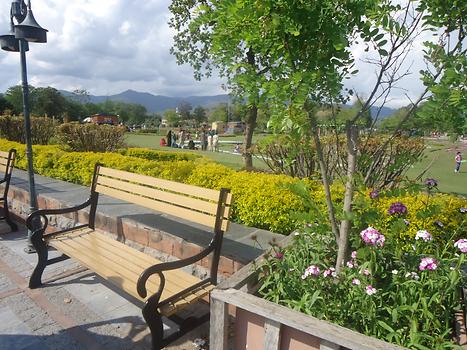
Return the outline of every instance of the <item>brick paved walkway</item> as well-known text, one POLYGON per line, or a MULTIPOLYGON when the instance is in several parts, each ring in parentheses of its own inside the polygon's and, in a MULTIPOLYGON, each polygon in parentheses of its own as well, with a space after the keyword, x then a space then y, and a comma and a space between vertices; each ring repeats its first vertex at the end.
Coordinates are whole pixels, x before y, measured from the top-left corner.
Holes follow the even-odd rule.
MULTIPOLYGON (((26 350, 65 349, 70 350, 93 349, 148 349, 150 345, 149 332, 141 316, 141 310, 136 301, 130 300, 114 291, 105 281, 89 271, 81 267, 70 259, 48 267, 45 271, 44 278, 47 283, 42 289, 30 290, 27 286, 28 280, 36 261, 36 255, 23 253, 23 249, 26 245, 26 232, 24 228, 17 233, 9 233, 9 227, 0 221, 0 349, 5 350, 26 350)), ((197 349, 192 343, 197 338, 206 338, 208 334, 208 325, 204 324, 166 349, 188 350, 197 349)), ((196 313, 208 307, 201 305, 188 312, 196 313)), ((174 329, 174 324, 167 320, 167 332, 174 329)))

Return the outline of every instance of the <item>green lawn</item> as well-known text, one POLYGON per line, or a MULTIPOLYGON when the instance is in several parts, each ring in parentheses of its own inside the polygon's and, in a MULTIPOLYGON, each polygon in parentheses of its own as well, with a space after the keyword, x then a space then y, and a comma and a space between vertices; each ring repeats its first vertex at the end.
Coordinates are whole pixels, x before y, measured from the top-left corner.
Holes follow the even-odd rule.
MULTIPOLYGON (((440 191, 448 193, 453 193, 467 197, 467 162, 461 165, 461 169, 459 173, 454 173, 455 164, 454 159, 455 152, 459 150, 462 152, 464 159, 467 159, 467 144, 458 143, 454 144, 447 142, 430 141, 423 160, 419 163, 415 165, 408 171, 407 175, 410 179, 414 179, 429 166, 428 171, 422 176, 422 180, 429 178, 435 178, 438 182, 440 191)), ((217 162, 229 167, 240 170, 243 166, 243 159, 240 155, 220 152, 194 151, 175 149, 169 149, 176 151, 192 152, 203 155, 217 162)), ((126 133, 126 141, 129 146, 138 147, 143 147, 164 150, 168 150, 168 147, 159 147, 159 142, 162 137, 154 134, 148 134, 126 133)), ((261 159, 254 158, 254 167, 261 169, 269 169, 261 159)), ((229 140, 242 141, 242 136, 221 138, 219 140, 229 140)), ((233 145, 221 145, 221 150, 232 151, 234 147, 233 145)), ((254 142, 262 136, 255 136, 254 142)))
POLYGON ((458 143, 454 144, 447 142, 439 142, 429 141, 424 159, 419 163, 415 165, 408 171, 407 176, 412 179, 416 177, 429 166, 427 172, 423 175, 422 180, 429 178, 435 178, 438 182, 438 187, 440 191, 448 193, 453 193, 467 197, 467 162, 461 164, 461 168, 459 173, 454 172, 455 165, 454 158, 456 151, 461 151, 465 160, 467 157, 467 144, 458 143))
MULTIPOLYGON (((162 147, 158 144, 163 136, 152 134, 126 133, 125 138, 126 143, 131 147, 142 147, 168 151, 166 150, 176 151, 191 152, 205 156, 219 163, 237 170, 243 168, 243 159, 240 154, 235 154, 220 152, 212 152, 197 150, 180 149, 174 148, 162 147)), ((253 162, 253 167, 260 169, 268 169, 267 165, 260 159, 254 157, 253 162)), ((220 137, 220 140, 233 141, 237 141, 241 142, 244 138, 241 136, 235 136, 231 137, 220 137)), ((220 144, 220 150, 223 151, 232 152, 234 148, 234 145, 226 145, 220 144)), ((261 136, 256 136, 255 134, 254 141, 258 140, 261 136)))

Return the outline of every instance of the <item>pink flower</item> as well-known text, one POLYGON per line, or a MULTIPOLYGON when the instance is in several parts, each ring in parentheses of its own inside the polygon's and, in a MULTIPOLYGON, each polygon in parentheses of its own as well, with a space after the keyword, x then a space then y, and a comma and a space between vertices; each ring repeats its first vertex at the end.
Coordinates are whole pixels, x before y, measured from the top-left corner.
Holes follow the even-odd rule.
POLYGON ((417 232, 415 238, 417 240, 421 239, 426 242, 433 240, 431 235, 428 231, 424 230, 420 230, 418 231, 417 232))
POLYGON ((355 265, 354 264, 352 261, 347 261, 346 266, 350 268, 354 268, 355 265))
POLYGON ((301 278, 304 279, 305 279, 309 276, 313 276, 316 277, 320 274, 320 270, 318 266, 314 265, 309 265, 311 266, 307 267, 304 273, 301 278))
POLYGON ((364 276, 369 276, 370 275, 370 271, 367 269, 363 269, 361 272, 361 274, 366 275, 364 276))
POLYGON ((467 253, 467 239, 460 239, 454 243, 454 246, 458 248, 462 253, 467 253))
POLYGON ((436 270, 438 264, 437 260, 433 258, 428 257, 426 258, 422 258, 420 263, 419 268, 420 271, 429 270, 436 270))
POLYGON ((352 259, 356 259, 357 257, 357 251, 352 251, 351 256, 352 259))
POLYGON ((361 283, 359 279, 355 278, 352 280, 352 284, 355 285, 360 285, 361 283))
POLYGON ((279 260, 283 259, 284 254, 280 252, 276 252, 275 254, 275 258, 279 259, 279 260))
POLYGON ((332 268, 326 269, 323 273, 323 277, 327 277, 331 275, 334 277, 335 275, 335 268, 331 267, 332 268))
POLYGON ((378 290, 370 285, 368 285, 365 290, 368 296, 369 294, 370 296, 376 293, 377 291, 378 290))
POLYGON ((375 246, 383 247, 384 245, 385 240, 385 236, 381 234, 378 230, 375 229, 370 226, 366 229, 362 231, 361 231, 360 235, 363 241, 367 244, 375 246))

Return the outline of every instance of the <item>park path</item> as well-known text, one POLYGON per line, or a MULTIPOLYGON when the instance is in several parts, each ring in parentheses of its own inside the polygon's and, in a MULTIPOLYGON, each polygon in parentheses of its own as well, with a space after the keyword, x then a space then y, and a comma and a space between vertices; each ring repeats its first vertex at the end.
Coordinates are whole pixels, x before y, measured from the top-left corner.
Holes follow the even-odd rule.
MULTIPOLYGON (((26 231, 24 227, 17 233, 9 233, 9 227, 0 221, 0 349, 5 350, 59 350, 63 349, 72 350, 122 349, 134 350, 150 348, 150 339, 148 330, 142 318, 140 308, 115 291, 99 277, 78 265, 70 259, 48 267, 45 272, 44 279, 47 283, 43 288, 32 290, 28 288, 28 280, 36 261, 36 255, 23 253, 23 249, 26 245, 26 231)), ((192 343, 197 339, 206 339, 208 334, 208 325, 204 324, 166 348, 173 350, 186 350, 201 349, 192 343)), ((168 332, 176 326, 167 319, 166 327, 168 332)))

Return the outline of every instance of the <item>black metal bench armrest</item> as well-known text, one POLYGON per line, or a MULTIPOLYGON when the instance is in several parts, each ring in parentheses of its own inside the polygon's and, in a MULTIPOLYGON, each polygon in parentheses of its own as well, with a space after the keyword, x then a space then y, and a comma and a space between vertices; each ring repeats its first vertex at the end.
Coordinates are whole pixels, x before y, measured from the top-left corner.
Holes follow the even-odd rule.
POLYGON ((35 231, 39 231, 44 232, 48 224, 48 220, 47 215, 59 215, 67 213, 72 213, 90 206, 92 202, 92 198, 89 198, 87 201, 79 205, 67 208, 49 209, 40 209, 35 211, 29 215, 26 221, 26 225, 31 232, 35 233, 35 231), (35 220, 40 220, 40 217, 44 219, 42 227, 38 228, 35 224, 35 220))
POLYGON ((193 264, 198 261, 202 259, 208 255, 213 252, 216 246, 216 239, 214 238, 206 249, 197 254, 187 258, 175 261, 169 262, 160 263, 149 267, 143 271, 138 279, 137 284, 137 291, 139 295, 144 299, 147 295, 146 282, 153 274, 158 274, 161 279, 159 290, 156 294, 161 295, 165 282, 163 271, 167 271, 177 269, 193 264))
POLYGON ((0 182, 1 185, 2 183, 6 182, 7 179, 1 179, 0 182))

